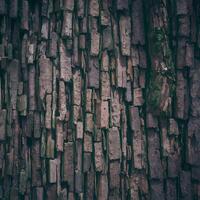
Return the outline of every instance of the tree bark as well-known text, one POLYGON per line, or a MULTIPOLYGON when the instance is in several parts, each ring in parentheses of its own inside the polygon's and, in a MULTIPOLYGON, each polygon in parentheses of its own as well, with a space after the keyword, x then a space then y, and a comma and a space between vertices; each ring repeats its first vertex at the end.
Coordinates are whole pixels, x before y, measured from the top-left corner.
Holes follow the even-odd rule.
POLYGON ((80 199, 119 200, 170 200, 174 199, 193 200, 200 199, 200 58, 200 2, 195 0, 35 0, 0 0, 0 199, 49 200, 80 199))

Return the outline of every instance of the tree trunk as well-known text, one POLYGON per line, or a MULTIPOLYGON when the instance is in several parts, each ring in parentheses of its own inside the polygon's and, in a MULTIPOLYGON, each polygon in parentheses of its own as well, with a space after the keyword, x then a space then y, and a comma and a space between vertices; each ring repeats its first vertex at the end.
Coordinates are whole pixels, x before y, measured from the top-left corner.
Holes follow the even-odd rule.
POLYGON ((116 200, 180 200, 200 199, 200 55, 200 2, 196 0, 0 0, 0 199, 51 200, 79 199, 84 200, 96 199, 101 200, 111 199, 116 200))

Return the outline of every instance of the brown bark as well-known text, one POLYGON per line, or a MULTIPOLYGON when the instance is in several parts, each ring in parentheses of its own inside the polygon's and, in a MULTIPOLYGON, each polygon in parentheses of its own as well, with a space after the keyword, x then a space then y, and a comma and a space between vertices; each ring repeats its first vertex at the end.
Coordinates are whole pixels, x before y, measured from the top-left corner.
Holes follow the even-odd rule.
POLYGON ((200 80, 200 63, 199 58, 200 40, 199 24, 200 2, 195 0, 36 0, 0 0, 0 199, 22 199, 26 200, 59 199, 100 199, 166 200, 179 199, 200 199, 200 100, 199 96, 200 80))

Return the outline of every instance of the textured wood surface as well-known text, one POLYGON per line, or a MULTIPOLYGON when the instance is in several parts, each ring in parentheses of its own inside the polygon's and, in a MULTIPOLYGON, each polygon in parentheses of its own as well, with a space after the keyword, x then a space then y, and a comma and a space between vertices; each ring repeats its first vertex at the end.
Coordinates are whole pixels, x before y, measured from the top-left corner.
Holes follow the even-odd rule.
POLYGON ((73 200, 77 199, 122 200, 130 199, 135 200, 200 200, 200 44, 200 2, 196 0, 12 0, 0 0, 0 199, 49 200, 73 200))

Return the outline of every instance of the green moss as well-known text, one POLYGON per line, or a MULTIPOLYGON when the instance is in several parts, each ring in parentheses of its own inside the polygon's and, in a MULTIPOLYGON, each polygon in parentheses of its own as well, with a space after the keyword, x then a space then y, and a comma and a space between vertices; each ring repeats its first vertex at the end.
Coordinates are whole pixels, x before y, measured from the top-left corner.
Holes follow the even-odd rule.
POLYGON ((151 43, 152 50, 152 54, 155 55, 161 52, 162 52, 162 48, 163 48, 162 46, 165 39, 164 30, 161 28, 155 28, 152 32, 151 37, 152 45, 151 43))
POLYGON ((147 90, 147 101, 150 108, 155 111, 158 110, 160 104, 161 96, 162 79, 162 77, 158 74, 155 72, 151 71, 148 75, 149 77, 149 81, 150 79, 149 84, 147 90))
POLYGON ((170 97, 173 97, 175 92, 175 74, 173 58, 171 49, 169 48, 168 39, 166 31, 162 28, 156 28, 152 31, 151 36, 151 44, 150 53, 152 57, 153 58, 157 58, 155 59, 160 60, 160 67, 161 68, 157 69, 153 66, 149 71, 147 75, 149 81, 147 89, 147 101, 150 109, 151 109, 156 112, 160 112, 161 93, 162 87, 163 79, 166 78, 169 85, 169 89, 170 91, 169 93, 170 97), (164 68, 162 68, 161 62, 165 63, 164 64, 164 68))

